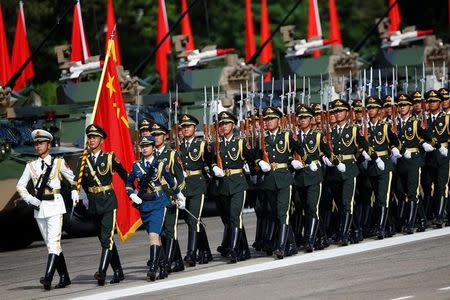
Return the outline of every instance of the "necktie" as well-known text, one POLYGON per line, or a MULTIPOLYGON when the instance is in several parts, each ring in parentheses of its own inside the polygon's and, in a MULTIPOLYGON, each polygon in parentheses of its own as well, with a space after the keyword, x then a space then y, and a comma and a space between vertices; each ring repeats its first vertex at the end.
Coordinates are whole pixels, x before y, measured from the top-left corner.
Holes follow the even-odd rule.
POLYGON ((186 141, 186 149, 189 149, 190 144, 189 141, 186 141))
POLYGON ((91 157, 94 164, 96 163, 96 156, 95 155, 91 155, 93 156, 91 157))
POLYGON ((155 153, 155 159, 158 159, 160 155, 160 152, 156 150, 155 153))
POLYGON ((306 133, 303 133, 302 136, 302 142, 305 142, 306 137, 306 133))
POLYGON ((271 135, 272 142, 275 142, 276 135, 274 134, 271 135))
POLYGON ((338 135, 341 135, 342 131, 342 128, 338 127, 338 135))
POLYGON ((44 160, 41 160, 41 170, 44 170, 45 164, 44 160))

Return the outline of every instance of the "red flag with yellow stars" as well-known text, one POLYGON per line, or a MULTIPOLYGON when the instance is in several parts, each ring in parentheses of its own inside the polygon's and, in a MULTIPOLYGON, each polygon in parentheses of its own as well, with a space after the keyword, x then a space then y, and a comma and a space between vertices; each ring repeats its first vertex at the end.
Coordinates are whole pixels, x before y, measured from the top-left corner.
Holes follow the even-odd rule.
MULTIPOLYGON (((126 112, 117 71, 117 60, 115 52, 114 40, 110 38, 100 82, 93 113, 93 123, 102 127, 108 135, 103 144, 103 151, 111 151, 115 153, 116 159, 120 161, 125 169, 130 172, 135 159, 126 112)), ((118 202, 118 206, 116 218, 117 230, 119 235, 123 241, 126 241, 142 223, 140 217, 139 211, 132 206, 125 189, 125 184, 121 179, 119 175, 115 174, 113 178, 113 184, 118 202)))

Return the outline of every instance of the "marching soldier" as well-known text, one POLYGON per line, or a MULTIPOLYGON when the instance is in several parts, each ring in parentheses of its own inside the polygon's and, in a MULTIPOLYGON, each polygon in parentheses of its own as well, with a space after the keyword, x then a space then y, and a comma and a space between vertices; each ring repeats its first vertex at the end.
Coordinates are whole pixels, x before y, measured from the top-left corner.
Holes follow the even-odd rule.
POLYGON ((319 204, 322 193, 322 187, 323 175, 320 160, 324 153, 328 156, 330 155, 328 147, 324 144, 321 130, 313 130, 311 124, 314 117, 314 111, 310 108, 304 105, 299 105, 296 111, 300 131, 298 134, 298 140, 304 153, 302 160, 304 162, 303 167, 295 171, 294 182, 295 190, 298 194, 295 205, 297 214, 302 214, 302 209, 306 218, 305 227, 305 235, 306 243, 305 248, 306 252, 313 252, 319 221, 319 204))
MULTIPOLYGON (((55 270, 59 272, 60 281, 54 288, 63 288, 71 284, 60 242, 62 229, 63 215, 66 211, 64 200, 61 194, 61 183, 62 177, 73 183, 74 175, 62 157, 52 157, 49 153, 53 136, 48 132, 42 129, 38 129, 33 131, 31 135, 33 140, 35 150, 39 157, 35 160, 27 163, 24 171, 16 186, 18 192, 25 202, 34 207, 34 216, 48 251, 48 258, 45 276, 40 278, 40 282, 44 287, 45 290, 50 290, 55 270), (31 178, 34 188, 33 195, 28 192, 27 186, 31 178)), ((71 197, 73 201, 78 201, 78 194, 73 188, 71 197)))
MULTIPOLYGON (((408 234, 413 234, 416 217, 418 201, 418 194, 421 174, 421 170, 424 164, 420 148, 424 148, 425 152, 430 152, 434 150, 433 146, 430 144, 432 141, 430 132, 422 128, 419 120, 411 115, 412 98, 406 94, 400 94, 397 101, 400 120, 398 128, 398 136, 400 143, 400 149, 402 156, 397 162, 397 180, 396 193, 398 201, 403 202, 408 205, 407 210, 408 215, 404 232, 408 234)), ((403 215, 399 215, 401 220, 403 215)))
POLYGON ((223 169, 219 167, 216 163, 212 163, 212 170, 216 178, 218 178, 218 189, 221 205, 225 210, 224 214, 231 232, 228 245, 231 250, 227 253, 231 263, 236 263, 239 259, 240 245, 249 257, 250 252, 248 248, 248 243, 242 218, 242 212, 246 197, 246 192, 248 185, 244 174, 243 169, 245 163, 254 160, 252 153, 245 145, 244 139, 237 137, 232 133, 237 121, 236 117, 229 113, 224 111, 219 114, 218 121, 222 131, 223 138, 219 145, 220 155, 223 165, 223 169))
POLYGON ((396 110, 396 106, 397 104, 394 100, 391 95, 387 95, 382 98, 383 107, 382 112, 383 110, 383 117, 379 120, 392 124, 394 119, 396 118, 394 111, 396 110))
POLYGON ((124 276, 116 245, 113 239, 116 220, 117 199, 112 184, 112 179, 114 172, 117 172, 123 181, 126 182, 127 176, 127 172, 115 156, 114 152, 102 152, 101 146, 107 137, 106 132, 99 126, 95 124, 91 124, 86 128, 86 132, 89 148, 89 155, 86 159, 86 166, 82 174, 78 174, 82 163, 79 163, 77 170, 75 183, 79 175, 83 176, 82 181, 82 187, 87 193, 87 197, 89 201, 88 208, 88 212, 92 215, 102 249, 98 271, 93 275, 99 285, 104 285, 107 271, 109 263, 114 271, 113 277, 110 283, 118 283, 124 279, 124 276))
POLYGON ((169 197, 165 192, 162 186, 162 180, 166 183, 178 200, 178 204, 182 210, 185 206, 185 197, 181 192, 176 182, 170 173, 170 166, 166 161, 157 159, 153 153, 155 141, 152 136, 141 137, 140 144, 142 159, 134 163, 132 170, 127 180, 127 192, 130 198, 139 209, 143 224, 149 236, 150 250, 149 270, 147 274, 148 280, 153 281, 167 277, 166 267, 165 263, 161 264, 160 261, 164 261, 164 250, 161 250, 161 240, 160 236, 163 230, 164 218, 167 208, 170 203, 169 197), (138 192, 135 191, 134 182, 138 180, 138 192))
POLYGON ((202 243, 202 249, 210 249, 206 233, 201 223, 201 217, 204 204, 206 189, 206 179, 204 173, 205 168, 211 165, 211 154, 205 140, 195 138, 196 127, 199 122, 195 117, 188 114, 183 114, 180 118, 180 125, 182 129, 183 139, 180 146, 181 154, 181 158, 183 162, 183 168, 186 174, 185 179, 186 185, 183 191, 186 197, 186 207, 193 216, 189 214, 187 218, 188 228, 188 242, 187 253, 184 259, 186 265, 192 267, 196 265, 197 255, 197 241, 202 243))
POLYGON ((138 125, 140 137, 149 136, 151 135, 151 129, 154 122, 151 120, 147 118, 144 118, 138 125))
POLYGON ((349 242, 349 232, 352 221, 356 183, 356 178, 359 173, 355 157, 361 147, 363 150, 361 153, 365 160, 369 160, 368 147, 367 143, 364 138, 359 132, 357 126, 351 125, 348 121, 348 114, 351 106, 343 100, 338 99, 330 102, 330 109, 335 117, 336 121, 336 125, 331 133, 332 145, 333 153, 332 151, 331 160, 325 160, 327 165, 336 167, 330 169, 330 176, 334 181, 331 187, 331 191, 338 203, 341 214, 340 233, 339 237, 342 246, 347 246, 349 242))
POLYGON ((379 240, 385 238, 385 229, 388 216, 388 212, 389 208, 394 166, 390 158, 390 154, 397 160, 400 156, 398 137, 392 131, 391 125, 381 120, 379 112, 382 108, 382 103, 377 97, 371 96, 366 99, 369 120, 368 127, 368 140, 370 147, 375 153, 377 158, 368 162, 367 173, 371 184, 371 188, 370 192, 374 194, 378 212, 378 221, 377 236, 379 240))
POLYGON ((450 136, 450 128, 449 126, 450 116, 441 111, 441 95, 439 95, 438 91, 431 90, 426 93, 425 98, 428 104, 429 112, 427 123, 429 130, 431 130, 432 137, 436 145, 436 149, 426 154, 425 161, 428 171, 428 175, 434 188, 433 199, 432 203, 438 204, 430 207, 437 207, 435 214, 435 224, 439 229, 443 226, 448 194, 449 167, 448 148, 448 144, 450 136))
POLYGON ((267 107, 263 113, 267 132, 265 135, 265 149, 262 149, 262 158, 267 154, 268 162, 262 159, 256 160, 256 162, 264 173, 264 178, 262 181, 262 185, 271 208, 273 221, 278 223, 278 236, 276 246, 273 252, 278 259, 282 259, 285 255, 285 249, 289 234, 289 243, 295 242, 292 231, 289 227, 289 222, 292 192, 292 186, 293 180, 289 168, 289 162, 295 170, 301 168, 301 162, 297 160, 291 160, 291 156, 295 150, 302 156, 301 150, 298 146, 291 133, 282 131, 280 127, 280 120, 282 116, 282 112, 278 109, 273 107, 267 107))
POLYGON ((447 114, 450 114, 450 94, 448 89, 446 88, 442 88, 438 90, 439 95, 440 94, 442 101, 441 99, 441 104, 443 112, 447 114))
MULTIPOLYGON (((154 158, 162 162, 168 166, 170 174, 176 181, 180 190, 184 189, 185 185, 183 170, 178 155, 175 150, 165 143, 168 130, 164 126, 154 123, 151 128, 151 134, 154 139, 154 158)), ((184 270, 184 265, 178 240, 177 232, 177 227, 179 211, 177 205, 172 205, 167 207, 164 222, 165 245, 165 253, 167 266, 167 270, 169 273, 173 271, 176 272, 184 270), (172 270, 173 261, 175 264, 172 270)), ((161 184, 165 192, 170 198, 175 196, 172 191, 168 186, 166 181, 162 177, 161 184)))
POLYGON ((416 91, 412 93, 411 94, 413 109, 412 116, 413 116, 420 121, 422 121, 423 116, 425 112, 423 111, 423 107, 425 100, 423 97, 423 96, 420 91, 416 91))

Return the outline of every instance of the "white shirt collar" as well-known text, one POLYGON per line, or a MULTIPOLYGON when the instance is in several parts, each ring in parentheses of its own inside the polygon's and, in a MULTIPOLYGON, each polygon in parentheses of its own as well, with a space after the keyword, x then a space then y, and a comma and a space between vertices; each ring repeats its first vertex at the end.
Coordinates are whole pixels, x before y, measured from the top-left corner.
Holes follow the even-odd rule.
POLYGON ((144 162, 146 165, 147 161, 149 164, 153 164, 152 163, 154 159, 154 158, 153 154, 150 158, 146 159, 144 157, 144 162))
POLYGON ((165 143, 160 149, 156 149, 155 147, 155 152, 158 152, 160 155, 163 151, 164 152, 165 147, 165 143))
POLYGON ((186 139, 184 139, 184 141, 189 143, 191 145, 195 137, 194 135, 192 138, 188 140, 186 139))
POLYGON ((273 132, 269 131, 269 133, 271 136, 276 135, 277 135, 279 129, 277 127, 276 131, 273 132))
POLYGON ((303 136, 304 135, 310 134, 308 133, 312 130, 309 129, 305 132, 301 131, 301 135, 303 136))
POLYGON ((229 139, 224 136, 224 141, 227 141, 225 142, 230 143, 234 136, 235 135, 231 135, 229 139))
POLYGON ((51 155, 49 154, 43 159, 39 158, 39 162, 40 162, 43 160, 48 166, 51 162, 51 155))
POLYGON ((97 159, 102 151, 101 150, 96 153, 94 154, 92 151, 91 155, 95 157, 95 159, 97 159))

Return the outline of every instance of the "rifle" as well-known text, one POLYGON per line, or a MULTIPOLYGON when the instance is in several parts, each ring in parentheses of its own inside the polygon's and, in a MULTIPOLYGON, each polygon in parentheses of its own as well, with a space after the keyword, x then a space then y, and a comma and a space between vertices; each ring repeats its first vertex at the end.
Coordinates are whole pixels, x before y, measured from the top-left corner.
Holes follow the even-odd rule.
POLYGON ((392 76, 391 95, 391 104, 393 112, 392 120, 393 126, 392 131, 395 133, 397 133, 397 108, 395 105, 394 100, 395 94, 394 89, 395 73, 394 75, 395 70, 396 69, 392 68, 392 76))
POLYGON ((414 90, 417 91, 418 87, 417 72, 417 68, 414 68, 415 78, 414 90))
MULTIPOLYGON (((422 68, 422 77, 420 81, 421 81, 421 93, 422 97, 424 97, 425 89, 426 76, 425 73, 425 64, 423 61, 422 68)), ((422 101, 422 119, 421 126, 424 130, 427 126, 426 121, 426 105, 425 101, 422 101)), ((433 63, 433 77, 434 75, 434 61, 433 63)), ((433 82, 434 84, 434 80, 433 78, 433 82)))
MULTIPOLYGON (((149 170, 144 174, 138 182, 137 188, 139 190, 137 195, 142 199, 144 198, 145 191, 148 189, 150 181, 151 181, 153 176, 155 172, 155 169, 152 162, 149 170)), ((139 207, 139 205, 136 205, 134 202, 133 205, 135 207, 139 207)), ((154 162, 156 161, 155 159, 154 162)))
POLYGON ((274 97, 274 79, 272 76, 271 94, 269 96, 269 106, 272 106, 272 102, 274 97))
POLYGON ((442 72, 441 83, 441 88, 444 88, 445 86, 446 73, 445 68, 446 70, 445 59, 443 62, 442 72))
POLYGON ((255 94, 254 79, 254 74, 252 74, 252 92, 250 93, 251 109, 252 125, 251 123, 252 129, 252 148, 256 147, 256 121, 254 111, 254 98, 255 94))
POLYGON ((168 128, 169 142, 171 145, 173 141, 172 132, 172 119, 171 121, 172 115, 172 104, 171 93, 169 90, 169 106, 168 123, 168 128))
POLYGON ((305 76, 303 76, 303 83, 301 97, 301 104, 304 104, 305 102, 305 96, 306 92, 305 87, 305 76))
MULTIPOLYGON (((268 153, 267 152, 265 148, 265 137, 264 124, 262 108, 262 101, 261 99, 259 106, 258 113, 259 111, 259 120, 258 118, 259 123, 260 131, 259 129, 260 135, 260 148, 262 152, 262 159, 268 163, 269 163, 268 153)), ((263 81, 261 81, 261 92, 262 94, 263 86, 263 81)))
POLYGON ((310 106, 311 94, 311 84, 310 77, 308 77, 308 92, 307 101, 307 105, 310 106))
POLYGON ((135 121, 134 138, 135 142, 134 147, 135 156, 136 160, 139 160, 140 155, 139 142, 139 127, 138 123, 139 115, 139 104, 137 104, 136 109, 135 121))
POLYGON ((209 124, 207 118, 207 90, 205 85, 204 88, 204 95, 203 114, 203 126, 204 138, 207 143, 209 143, 209 124))
POLYGON ((293 83, 292 98, 292 104, 291 111, 292 117, 290 117, 294 120, 291 120, 292 123, 295 129, 296 123, 296 119, 295 110, 296 106, 295 105, 296 95, 296 91, 297 87, 296 82, 297 78, 296 77, 296 73, 294 73, 293 83))
POLYGON ((240 135, 241 137, 245 137, 246 131, 246 122, 244 122, 243 115, 243 100, 244 102, 243 93, 243 88, 241 83, 240 85, 240 92, 239 111, 239 119, 240 135))
POLYGON ((378 84, 377 88, 378 94, 378 98, 381 99, 382 82, 381 75, 381 69, 378 69, 378 84))
POLYGON ((291 77, 289 74, 288 79, 288 90, 287 97, 286 116, 286 128, 290 131, 292 131, 292 127, 291 112, 291 106, 290 102, 292 94, 291 77))
POLYGON ((42 200, 45 190, 48 186, 48 181, 53 167, 54 159, 52 157, 50 165, 47 165, 47 168, 45 173, 43 174, 41 174, 41 176, 36 184, 36 188, 35 186, 36 192, 36 198, 40 200, 42 200))
MULTIPOLYGON (((217 98, 215 102, 215 141, 214 148, 216 156, 216 162, 218 167, 222 169, 223 167, 223 163, 222 158, 220 154, 219 134, 219 130, 218 111, 218 105, 220 94, 220 87, 219 85, 217 98)), ((212 96, 214 99, 214 88, 212 85, 212 96)))
POLYGON ((281 128, 284 129, 286 125, 286 117, 284 113, 284 105, 285 91, 285 87, 284 78, 282 78, 282 92, 280 96, 281 104, 282 119, 281 120, 281 128))
POLYGON ((178 109, 179 105, 178 96, 178 85, 176 85, 176 97, 174 106, 175 106, 174 120, 174 124, 175 128, 174 127, 175 139, 175 148, 178 153, 180 150, 179 138, 178 119, 178 109))
MULTIPOLYGON (((248 94, 249 96, 248 85, 248 80, 246 83, 246 96, 245 100, 246 104, 247 112, 245 119, 245 128, 246 144, 250 145, 249 144, 250 140, 249 140, 251 135, 250 130, 250 121, 248 115, 249 99, 248 94)), ((253 107, 251 107, 250 113, 250 117, 252 117, 253 113, 253 107)))

